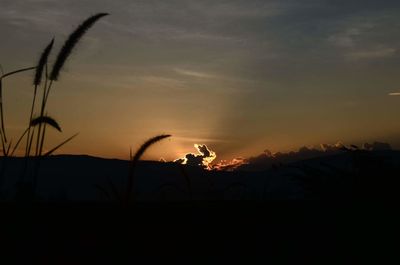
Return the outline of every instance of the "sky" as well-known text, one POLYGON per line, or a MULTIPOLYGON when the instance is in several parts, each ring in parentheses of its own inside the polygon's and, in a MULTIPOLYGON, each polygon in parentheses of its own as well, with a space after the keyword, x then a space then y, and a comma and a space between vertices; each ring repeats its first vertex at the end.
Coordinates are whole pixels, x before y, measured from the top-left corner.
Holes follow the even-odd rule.
MULTIPOLYGON (((303 146, 338 143, 357 144, 370 141, 390 142, 394 148, 400 148, 400 18, 400 2, 395 0, 331 1, 318 0, 242 1, 198 1, 64 0, 0 0, 0 63, 6 72, 16 69, 35 65, 42 50, 54 36, 56 41, 51 62, 69 33, 87 17, 99 12, 106 12, 111 14, 100 21, 87 33, 67 63, 49 98, 48 114, 58 120, 64 132, 48 131, 47 149, 51 148, 78 131, 80 135, 62 148, 60 153, 85 154, 113 158, 129 158, 129 148, 137 149, 147 138, 164 133, 172 134, 171 138, 152 147, 146 155, 146 159, 174 160, 190 152, 196 153, 195 145, 205 145, 216 154, 218 160, 256 155, 266 149, 276 152, 295 150, 303 146)), ((3 93, 7 133, 15 139, 26 129, 33 90, 32 81, 33 73, 26 73, 5 80, 3 93)))

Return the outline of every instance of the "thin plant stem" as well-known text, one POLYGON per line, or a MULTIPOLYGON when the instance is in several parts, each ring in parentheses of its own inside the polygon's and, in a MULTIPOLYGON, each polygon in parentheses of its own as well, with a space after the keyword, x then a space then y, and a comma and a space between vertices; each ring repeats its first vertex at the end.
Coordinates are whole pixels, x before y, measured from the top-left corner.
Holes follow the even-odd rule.
POLYGON ((30 127, 28 127, 20 137, 18 140, 11 153, 10 156, 14 156, 13 155, 18 147, 24 136, 28 133, 29 133, 30 127))
POLYGON ((0 117, 2 136, 2 141, 5 143, 7 143, 7 139, 5 129, 4 115, 3 106, 3 99, 2 92, 3 88, 2 85, 2 81, 5 77, 13 75, 19 73, 31 70, 36 69, 36 67, 29 67, 27 68, 20 69, 13 71, 9 72, 5 74, 1 75, 0 80, 0 117))
POLYGON ((43 148, 45 137, 46 128, 46 124, 44 124, 43 127, 43 133, 41 139, 39 152, 39 156, 42 156, 43 148))
POLYGON ((126 203, 129 204, 131 199, 131 194, 133 190, 134 180, 135 169, 140 159, 147 149, 152 145, 162 140, 171 136, 172 135, 166 135, 162 134, 164 135, 159 135, 151 138, 147 140, 144 144, 142 144, 130 161, 129 170, 128 180, 126 194, 126 203))
POLYGON ((30 140, 31 128, 31 124, 30 126, 33 116, 33 115, 35 104, 36 99, 37 91, 38 86, 36 85, 35 84, 34 92, 31 109, 29 120, 28 128, 27 141, 25 153, 26 154, 24 155, 28 157, 30 152, 30 140))
MULTIPOLYGON (((47 96, 47 90, 51 89, 51 87, 53 83, 53 81, 50 81, 49 85, 47 87, 47 82, 45 82, 45 86, 44 86, 42 102, 41 106, 40 115, 39 117, 43 117, 46 106, 47 100, 46 94, 47 96)), ((36 147, 36 153, 35 151, 36 156, 41 155, 39 152, 40 148, 40 143, 43 141, 40 139, 44 137, 44 134, 42 134, 42 124, 39 124, 36 147)), ((47 81, 47 78, 46 79, 47 81)))

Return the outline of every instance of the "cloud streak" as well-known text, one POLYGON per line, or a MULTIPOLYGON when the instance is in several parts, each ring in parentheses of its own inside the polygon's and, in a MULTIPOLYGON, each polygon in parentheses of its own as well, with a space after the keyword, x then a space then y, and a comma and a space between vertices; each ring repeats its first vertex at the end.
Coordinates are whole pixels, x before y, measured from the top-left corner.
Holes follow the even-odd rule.
POLYGON ((213 75, 199 72, 187 70, 177 68, 173 70, 179 74, 192 77, 199 78, 214 78, 215 76, 213 75))

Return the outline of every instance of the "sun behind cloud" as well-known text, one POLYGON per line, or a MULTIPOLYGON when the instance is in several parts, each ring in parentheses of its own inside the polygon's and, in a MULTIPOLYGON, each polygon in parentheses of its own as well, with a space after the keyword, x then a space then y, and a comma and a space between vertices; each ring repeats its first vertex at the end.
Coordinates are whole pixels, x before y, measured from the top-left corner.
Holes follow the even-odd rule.
POLYGON ((189 165, 202 167, 206 169, 211 169, 211 164, 215 159, 217 157, 215 152, 211 150, 204 144, 194 144, 194 147, 198 150, 198 154, 189 153, 187 154, 182 158, 181 158, 174 160, 174 162, 189 165))

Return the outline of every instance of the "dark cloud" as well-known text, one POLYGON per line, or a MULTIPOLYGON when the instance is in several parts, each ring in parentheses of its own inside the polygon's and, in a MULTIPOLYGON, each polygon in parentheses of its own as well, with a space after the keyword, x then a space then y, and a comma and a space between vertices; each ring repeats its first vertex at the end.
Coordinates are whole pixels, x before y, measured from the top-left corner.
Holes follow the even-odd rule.
POLYGON ((379 142, 375 142, 371 144, 367 143, 366 143, 363 145, 363 149, 373 151, 381 151, 390 150, 392 149, 390 145, 391 144, 379 142))
MULTIPOLYGON (((212 166, 212 169, 219 170, 233 171, 235 170, 256 171, 268 169, 275 165, 283 164, 313 158, 341 153, 344 146, 341 142, 334 144, 321 144, 319 148, 301 147, 298 151, 294 151, 286 153, 278 152, 274 154, 268 150, 266 150, 261 154, 257 156, 245 159, 241 158, 236 158, 231 161, 223 160, 212 166)), ((391 150, 391 146, 387 143, 375 142, 371 144, 367 143, 362 145, 362 150, 375 151, 391 150)))
POLYGON ((208 148, 205 144, 201 145, 202 144, 195 144, 194 146, 197 150, 199 154, 188 153, 182 158, 177 159, 173 162, 194 166, 199 166, 206 169, 211 169, 210 165, 216 157, 216 153, 208 148))

